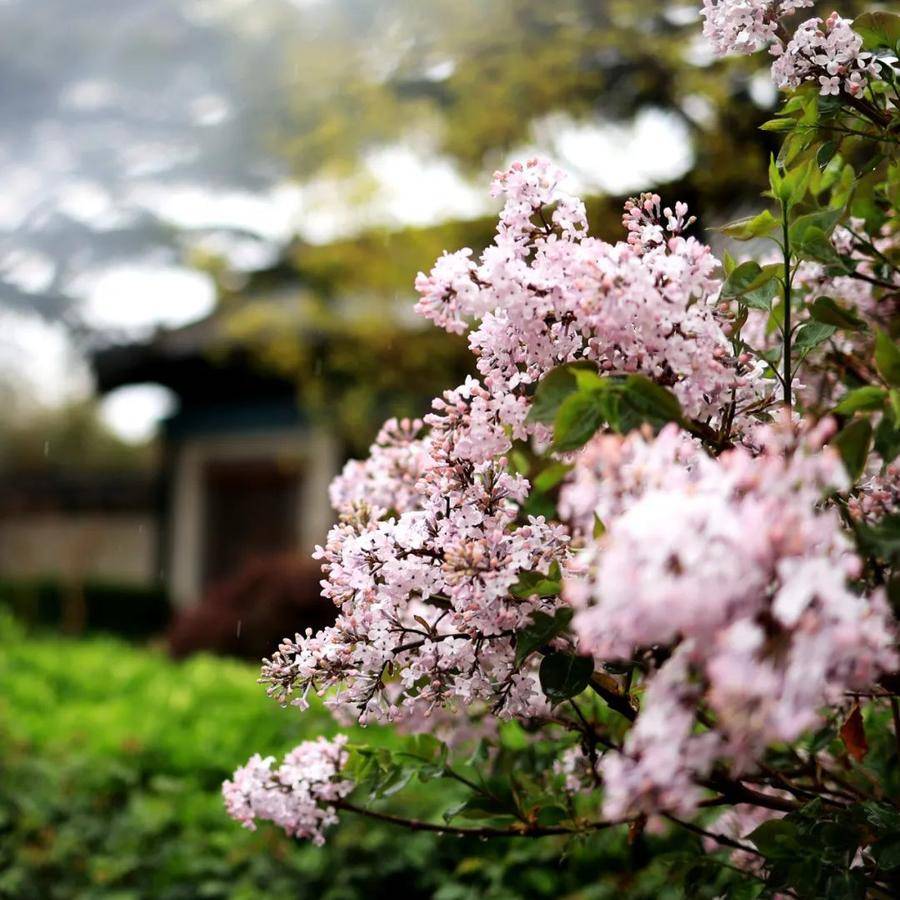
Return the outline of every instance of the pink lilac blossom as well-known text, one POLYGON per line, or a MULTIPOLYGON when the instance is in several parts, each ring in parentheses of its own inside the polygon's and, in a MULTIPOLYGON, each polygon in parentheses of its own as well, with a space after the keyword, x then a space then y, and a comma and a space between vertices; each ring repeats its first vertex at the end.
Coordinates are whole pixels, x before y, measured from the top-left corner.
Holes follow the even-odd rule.
POLYGON ((647 647, 676 647, 675 653, 650 680, 636 724, 625 743, 623 759, 607 753, 602 766, 611 815, 648 811, 648 806, 675 799, 682 814, 697 793, 685 792, 685 780, 705 778, 716 758, 728 763, 736 773, 749 770, 768 744, 795 739, 818 723, 821 707, 840 701, 845 690, 862 688, 896 664, 893 630, 883 595, 858 596, 848 585, 861 566, 833 508, 821 506, 826 492, 848 487, 839 456, 821 443, 830 435, 827 423, 804 434, 784 423, 761 429, 742 445, 713 459, 698 451, 694 442, 669 426, 654 442, 637 433, 620 439, 600 438, 585 453, 561 499, 561 508, 576 515, 583 530, 590 512, 577 492, 586 488, 607 528, 601 539, 589 541, 570 566, 565 595, 578 611, 572 623, 584 649, 598 660, 630 659, 647 647), (700 752, 694 747, 697 704, 709 710, 717 725, 700 752), (690 696, 679 705, 675 695, 691 684, 690 696), (657 718, 671 722, 669 733, 652 725, 657 718), (678 730, 672 724, 681 714, 691 719, 678 730), (679 740, 686 755, 678 766, 679 740))
POLYGON ((847 507, 849 513, 855 521, 871 525, 876 524, 886 516, 900 514, 900 460, 895 460, 886 466, 877 453, 871 453, 868 470, 858 482, 854 492, 848 499, 847 507))
POLYGON ((321 737, 314 741, 305 741, 287 754, 279 767, 273 769, 274 757, 261 758, 257 753, 222 786, 223 795, 229 815, 249 830, 256 830, 258 820, 273 822, 290 836, 310 840, 317 845, 324 844, 324 830, 337 822, 335 805, 351 792, 354 784, 340 775, 348 759, 346 735, 338 735, 332 741, 321 737))
POLYGON ((582 204, 561 190, 565 176, 544 159, 535 159, 494 176, 493 193, 506 197, 496 239, 475 264, 469 254, 452 266, 442 258, 428 276, 419 275, 420 312, 449 330, 458 331, 464 321, 472 320, 469 342, 492 403, 501 407, 502 422, 518 438, 530 433, 540 437, 543 427, 525 423, 528 390, 558 364, 583 359, 595 362, 604 374, 642 373, 671 388, 690 415, 717 415, 724 397, 753 391, 748 369, 735 359, 713 304, 721 283, 716 276, 718 265, 708 248, 683 233, 693 222, 684 204, 663 208, 659 196, 646 194, 627 203, 624 220, 628 241, 610 244, 588 236, 582 204))
POLYGON ((421 497, 415 486, 433 460, 429 452, 429 438, 423 435, 423 420, 390 419, 383 425, 370 449, 370 456, 365 461, 351 460, 346 464, 342 473, 334 479, 328 491, 333 509, 346 513, 358 504, 366 504, 380 515, 389 511, 401 513, 418 508, 421 497))
POLYGON ((642 711, 626 737, 622 752, 608 751, 599 761, 598 768, 604 786, 603 817, 613 819, 639 814, 652 815, 662 810, 678 815, 691 815, 705 793, 696 782, 697 774, 708 772, 720 750, 721 738, 714 732, 696 733, 695 713, 698 697, 689 677, 691 646, 685 643, 675 654, 652 681, 645 693, 642 711))
POLYGON ((795 89, 805 82, 816 82, 822 95, 839 95, 842 91, 851 96, 858 96, 871 78, 879 78, 880 72, 870 53, 862 52, 863 38, 852 29, 852 22, 833 13, 825 20, 813 17, 799 25, 790 40, 785 43, 786 36, 782 20, 799 9, 813 6, 812 0, 703 0, 701 14, 705 19, 703 32, 718 55, 736 54, 751 54, 767 47, 776 59, 772 67, 772 77, 777 86, 783 89, 795 89))
POLYGON ((552 768, 553 774, 561 778, 563 790, 568 794, 577 795, 590 790, 595 786, 595 777, 592 773, 591 763, 580 745, 574 745, 565 749, 554 762, 552 768))
POLYGON ((772 67, 772 75, 777 86, 783 89, 793 89, 808 81, 817 82, 821 95, 839 95, 842 90, 853 97, 860 94, 870 79, 879 77, 879 69, 869 53, 862 52, 863 38, 851 29, 851 21, 833 13, 827 20, 813 18, 801 24, 786 46, 777 45, 772 49, 777 58, 772 67))
MULTIPOLYGON (((735 849, 730 855, 730 862, 739 869, 756 874, 762 874, 764 867, 764 859, 752 851, 753 844, 747 837, 760 826, 768 821, 782 818, 785 813, 763 807, 744 804, 738 804, 725 811, 706 827, 712 833, 743 844, 752 849, 748 850, 735 849)), ((708 853, 716 852, 722 849, 721 844, 710 838, 704 838, 703 844, 708 853)), ((789 799, 784 793, 768 789, 764 792, 783 799, 789 799)), ((785 898, 789 895, 778 895, 785 898)))
POLYGON ((703 0, 701 14, 704 18, 703 34, 711 43, 717 54, 752 54, 768 46, 777 40, 779 21, 799 9, 812 6, 814 0, 741 0, 703 0))
POLYGON ((262 670, 273 697, 303 706, 310 690, 322 693, 334 687, 326 703, 337 709, 355 708, 360 720, 422 721, 442 706, 460 708, 481 702, 503 716, 528 715, 545 708, 533 672, 514 665, 514 635, 537 609, 552 611, 560 600, 512 597, 511 590, 523 572, 547 572, 553 563, 564 563, 568 538, 564 528, 535 516, 515 525, 519 507, 529 491, 525 479, 508 471, 502 455, 512 445, 503 423, 519 416, 508 397, 499 404, 473 379, 434 402, 434 412, 424 419, 431 429, 426 439, 416 438, 416 422, 400 430, 393 424, 378 438, 369 462, 346 467, 332 494, 342 517, 315 556, 323 560, 323 594, 341 609, 334 627, 284 641, 262 670), (398 514, 387 516, 384 510, 386 480, 397 479, 404 499, 398 514))

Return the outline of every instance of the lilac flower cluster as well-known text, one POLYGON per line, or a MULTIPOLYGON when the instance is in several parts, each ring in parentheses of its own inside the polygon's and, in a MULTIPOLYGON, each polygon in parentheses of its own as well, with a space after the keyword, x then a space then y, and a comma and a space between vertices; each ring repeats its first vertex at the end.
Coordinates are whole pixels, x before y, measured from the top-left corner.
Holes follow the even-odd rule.
POLYGON ((312 840, 317 845, 324 844, 324 830, 338 822, 334 806, 351 792, 354 784, 340 775, 347 762, 346 736, 339 735, 330 741, 321 737, 314 741, 305 741, 285 756, 282 764, 273 770, 274 757, 261 758, 258 753, 234 773, 233 779, 225 782, 222 789, 228 814, 250 830, 256 830, 256 820, 271 821, 291 836, 312 840))
POLYGON ((692 222, 683 203, 663 210, 658 197, 649 194, 627 203, 624 220, 629 241, 612 244, 587 236, 582 203, 560 190, 565 176, 545 160, 535 159, 494 176, 494 192, 507 195, 496 240, 475 263, 469 250, 441 259, 429 275, 418 276, 419 311, 450 331, 461 332, 467 321, 481 319, 468 337, 485 384, 495 402, 509 405, 505 413, 516 437, 522 437, 523 394, 554 366, 580 359, 594 361, 603 373, 642 373, 672 388, 690 415, 716 415, 724 396, 749 389, 748 373, 732 355, 730 345, 712 305, 720 284, 715 275, 717 264, 708 247, 682 233, 692 222))
POLYGON ((587 237, 582 203, 560 192, 561 173, 541 159, 496 175, 493 191, 506 196, 496 240, 476 266, 468 252, 442 257, 428 276, 419 275, 420 311, 453 332, 480 315, 482 323, 469 335, 484 382, 471 379, 434 401, 432 413, 422 422, 388 422, 365 462, 350 462, 330 490, 340 521, 316 555, 323 561, 323 593, 341 609, 334 627, 284 641, 262 671, 272 696, 304 706, 308 692, 329 693, 327 703, 345 713, 352 708, 362 721, 422 722, 438 708, 484 704, 500 715, 533 715, 546 708, 531 666, 515 665, 515 636, 538 610, 553 613, 560 599, 513 596, 521 575, 566 567, 568 535, 564 527, 538 517, 521 520, 519 510, 530 489, 526 479, 508 470, 505 457, 515 439, 547 438, 547 427, 527 422, 532 387, 553 367, 574 359, 592 359, 607 372, 641 371, 671 385, 690 411, 717 410, 716 400, 745 384, 708 300, 718 291, 710 250, 681 233, 690 224, 684 204, 663 212, 658 198, 644 197, 625 211, 631 242, 611 245, 587 237))
POLYGON ((822 706, 841 702, 844 691, 862 688, 897 663, 889 614, 883 596, 858 597, 847 582, 858 575, 859 564, 834 509, 821 506, 827 492, 846 487, 846 477, 836 452, 821 446, 829 434, 827 423, 805 434, 784 422, 747 436, 746 443, 713 459, 675 427, 666 428, 654 442, 634 432, 627 438, 599 436, 580 458, 561 499, 561 509, 583 533, 597 516, 607 525, 602 539, 588 542, 572 563, 565 597, 579 610, 572 623, 584 649, 598 660, 625 659, 648 665, 649 684, 635 725, 626 738, 622 754, 607 753, 599 763, 606 789, 603 813, 612 817, 664 809, 682 814, 692 811, 701 794, 697 786, 720 760, 738 774, 750 770, 762 751, 773 742, 792 741, 817 723, 822 706), (706 710, 711 730, 698 731, 697 710, 706 710))
POLYGON ((842 18, 835 12, 826 21, 814 17, 800 25, 791 40, 783 48, 780 44, 773 46, 773 53, 777 58, 772 67, 772 75, 777 86, 784 89, 792 89, 807 81, 819 82, 821 95, 838 95, 843 90, 852 97, 860 94, 870 78, 878 78, 879 71, 870 54, 862 52, 863 38, 853 31, 850 21, 842 18))
POLYGON ((772 67, 772 78, 781 89, 793 89, 808 81, 818 83, 821 95, 838 95, 843 91, 851 96, 860 95, 870 78, 879 78, 879 69, 869 53, 862 52, 863 38, 852 29, 852 22, 833 13, 825 20, 812 18, 802 23, 788 41, 782 20, 801 8, 813 6, 812 0, 703 0, 704 34, 718 55, 733 53, 750 54, 767 47, 772 55, 777 57, 772 67))
POLYGON ((544 705, 532 674, 515 667, 513 637, 536 609, 552 611, 559 600, 517 599, 510 592, 523 572, 547 572, 552 564, 565 561, 568 538, 564 528, 534 517, 515 525, 518 507, 528 491, 526 480, 507 471, 502 453, 511 447, 505 428, 520 412, 494 400, 473 378, 435 401, 427 437, 414 437, 418 423, 390 423, 382 432, 367 463, 350 462, 331 490, 341 517, 317 555, 323 562, 323 591, 341 610, 334 627, 284 641, 262 672, 274 697, 304 705, 307 692, 339 687, 326 702, 336 709, 352 707, 363 723, 372 719, 399 721, 426 716, 443 705, 467 706, 482 700, 502 715, 526 715, 544 705))
POLYGON ((705 19, 703 32, 718 54, 725 55, 730 53, 751 54, 768 46, 777 39, 778 25, 781 19, 793 14, 797 9, 812 6, 814 0, 744 0, 704 0, 701 14, 705 19))

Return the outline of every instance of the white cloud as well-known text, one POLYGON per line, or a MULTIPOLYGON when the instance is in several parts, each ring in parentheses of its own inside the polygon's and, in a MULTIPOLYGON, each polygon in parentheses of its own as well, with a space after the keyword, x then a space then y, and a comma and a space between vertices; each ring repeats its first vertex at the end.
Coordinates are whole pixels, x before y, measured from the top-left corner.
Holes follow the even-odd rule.
POLYGON ((234 191, 218 192, 197 186, 172 186, 161 184, 143 184, 131 191, 130 200, 167 222, 184 229, 206 229, 229 228, 247 230, 277 244, 288 240, 295 232, 300 211, 303 192, 299 186, 285 183, 265 193, 257 194, 234 191))
POLYGON ((37 403, 46 406, 54 406, 89 396, 91 389, 91 377, 86 363, 74 346, 68 329, 60 322, 48 322, 40 316, 0 309, 0 382, 11 386, 24 404, 37 403))
POLYGON ((88 325, 96 329, 117 331, 136 338, 145 335, 158 326, 177 327, 199 319, 211 312, 215 303, 214 285, 207 274, 187 269, 146 265, 142 266, 119 266, 80 279, 78 290, 85 298, 81 308, 82 316, 88 325))
POLYGON ((141 443, 151 438, 155 433, 161 420, 172 414, 177 407, 177 397, 171 390, 163 386, 154 384, 137 384, 123 387, 111 392, 102 399, 100 406, 100 415, 105 424, 121 438, 134 443, 141 443))
POLYGON ((571 170, 581 191, 600 191, 611 194, 620 194, 647 189, 658 183, 678 178, 689 170, 693 162, 693 153, 688 128, 676 114, 653 109, 642 111, 629 123, 579 123, 564 115, 547 117, 535 126, 536 143, 563 166, 571 170))

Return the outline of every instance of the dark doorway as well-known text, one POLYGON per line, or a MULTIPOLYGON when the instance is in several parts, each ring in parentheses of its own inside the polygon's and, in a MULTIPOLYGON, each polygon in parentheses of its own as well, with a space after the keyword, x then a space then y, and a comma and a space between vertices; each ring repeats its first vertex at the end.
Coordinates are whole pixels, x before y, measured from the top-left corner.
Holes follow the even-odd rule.
POLYGON ((297 544, 297 518, 300 471, 295 467, 286 467, 272 460, 243 460, 207 463, 204 474, 205 508, 204 587, 227 578, 257 558, 294 549, 297 544))

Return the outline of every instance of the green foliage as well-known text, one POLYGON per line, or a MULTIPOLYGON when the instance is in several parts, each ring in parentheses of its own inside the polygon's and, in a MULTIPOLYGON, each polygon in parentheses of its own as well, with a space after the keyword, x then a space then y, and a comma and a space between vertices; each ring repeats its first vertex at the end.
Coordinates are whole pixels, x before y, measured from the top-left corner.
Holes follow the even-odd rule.
POLYGON ((684 418, 678 400, 670 391, 642 375, 601 377, 593 366, 579 363, 558 367, 542 380, 538 386, 530 416, 532 420, 554 424, 554 449, 563 452, 578 449, 602 426, 607 425, 615 431, 625 433, 646 422, 657 429, 668 422, 680 422, 684 418))
POLYGON ((840 453, 847 471, 853 481, 858 479, 865 467, 872 440, 872 426, 866 418, 854 419, 840 431, 833 440, 840 453))
POLYGON ((552 639, 566 630, 575 612, 569 608, 558 609, 552 617, 545 613, 537 612, 533 614, 531 624, 517 634, 515 659, 517 665, 521 664, 529 655, 548 644, 552 639))
POLYGON ((735 299, 752 308, 767 310, 771 309, 772 301, 779 288, 778 275, 781 267, 773 264, 762 267, 755 261, 747 261, 739 265, 729 274, 722 287, 722 299, 735 299))
POLYGON ((878 331, 876 335, 875 354, 875 361, 879 374, 890 387, 900 387, 900 349, 894 341, 883 331, 878 331))
POLYGON ((562 653, 551 653, 544 657, 541 663, 539 672, 541 687, 545 695, 554 705, 576 696, 586 689, 590 682, 594 666, 592 658, 562 653))
POLYGON ((810 306, 810 317, 816 321, 832 326, 837 329, 841 329, 853 331, 865 329, 865 323, 853 312, 838 305, 834 299, 822 296, 816 299, 810 306))

